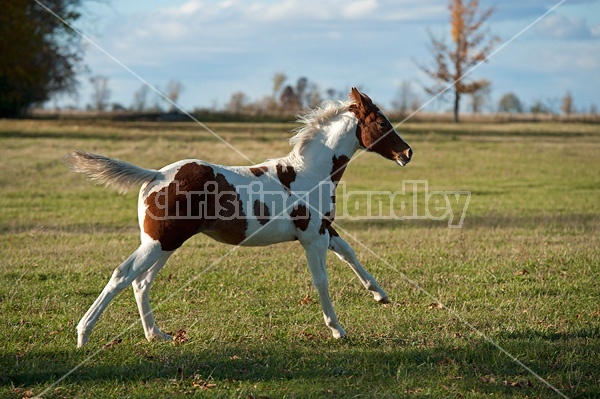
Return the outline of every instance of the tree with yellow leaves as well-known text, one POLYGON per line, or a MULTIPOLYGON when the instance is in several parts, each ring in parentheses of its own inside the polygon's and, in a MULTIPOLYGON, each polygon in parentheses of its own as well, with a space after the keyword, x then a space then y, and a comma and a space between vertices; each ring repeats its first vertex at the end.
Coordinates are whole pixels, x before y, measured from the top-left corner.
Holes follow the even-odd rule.
POLYGON ((484 24, 493 13, 493 8, 481 11, 478 0, 471 0, 467 2, 460 0, 450 0, 449 5, 452 44, 448 45, 445 39, 438 39, 431 35, 432 52, 434 57, 434 67, 420 66, 422 70, 436 82, 432 87, 425 88, 429 94, 436 94, 446 90, 448 86, 452 85, 454 96, 454 123, 459 121, 460 98, 462 94, 472 94, 490 85, 489 80, 470 80, 465 77, 473 67, 487 58, 498 38, 490 34, 488 29, 484 28, 484 24))

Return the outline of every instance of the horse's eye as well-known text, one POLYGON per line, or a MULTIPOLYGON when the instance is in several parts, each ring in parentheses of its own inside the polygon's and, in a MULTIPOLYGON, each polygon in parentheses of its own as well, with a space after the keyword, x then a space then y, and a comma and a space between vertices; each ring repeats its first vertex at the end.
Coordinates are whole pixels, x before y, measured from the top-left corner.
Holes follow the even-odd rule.
POLYGON ((387 121, 381 121, 378 123, 379 127, 386 127, 387 125, 387 121))

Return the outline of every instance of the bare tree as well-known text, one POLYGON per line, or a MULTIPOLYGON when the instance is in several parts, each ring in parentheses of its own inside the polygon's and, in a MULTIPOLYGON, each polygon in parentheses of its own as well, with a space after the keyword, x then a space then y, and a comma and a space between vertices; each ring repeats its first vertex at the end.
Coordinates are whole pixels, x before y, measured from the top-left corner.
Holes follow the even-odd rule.
POLYGON ((178 107, 176 105, 179 97, 184 88, 180 81, 171 80, 167 85, 165 94, 169 101, 170 110, 173 111, 178 107))
POLYGON ((133 111, 142 112, 146 110, 147 104, 148 90, 148 86, 144 84, 134 93, 134 98, 132 106, 133 111))
POLYGON ((482 112, 484 107, 490 102, 491 90, 491 81, 485 79, 481 81, 481 86, 475 91, 469 94, 470 98, 471 112, 475 114, 482 112))
POLYGON ((413 112, 421 107, 421 100, 419 96, 413 89, 413 85, 410 81, 406 80, 402 80, 398 89, 396 97, 393 99, 391 104, 394 110, 405 117, 408 112, 413 112))
POLYGON ((242 92, 236 92, 232 94, 230 99, 226 106, 227 111, 236 115, 241 114, 245 107, 248 101, 246 94, 242 92))
POLYGON ((561 111, 568 116, 572 113, 574 108, 572 95, 568 91, 562 99, 561 104, 561 111))
POLYGON ((325 93, 326 93, 328 99, 331 100, 342 100, 344 97, 345 99, 345 93, 341 92, 334 88, 328 88, 325 93))
POLYGON ((419 66, 428 76, 435 80, 435 84, 431 87, 425 88, 429 94, 436 94, 444 90, 447 85, 453 85, 454 101, 454 123, 459 121, 460 100, 462 95, 472 93, 480 89, 484 80, 468 80, 464 78, 465 74, 474 66, 486 59, 498 38, 490 35, 488 30, 484 28, 484 24, 494 12, 492 8, 483 11, 479 10, 479 0, 471 0, 466 4, 461 0, 450 0, 449 5, 452 43, 448 46, 444 39, 438 39, 429 34, 432 46, 431 50, 434 58, 434 67, 419 66))
POLYGON ((272 96, 275 100, 277 96, 280 91, 283 84, 287 79, 287 76, 283 73, 275 73, 273 77, 273 94, 272 96))
POLYGON ((108 84, 108 78, 103 76, 98 75, 89 79, 93 86, 92 99, 92 106, 94 110, 103 111, 107 109, 108 103, 111 93, 108 84))
POLYGON ((551 112, 548 106, 543 103, 542 100, 537 99, 535 102, 530 108, 530 112, 535 115, 540 114, 547 114, 551 113, 551 112))
POLYGON ((261 112, 268 114, 276 114, 281 112, 281 107, 278 101, 278 96, 284 83, 287 79, 287 76, 283 72, 278 72, 273 75, 272 81, 273 85, 272 90, 272 95, 268 97, 263 98, 260 102, 260 106, 261 112))
POLYGON ((308 86, 308 79, 305 77, 300 77, 297 82, 296 87, 296 94, 300 105, 300 109, 306 106, 306 93, 308 86))
MULTIPOLYGON (((157 113, 161 113, 164 112, 163 106, 162 103, 164 102, 164 98, 160 93, 159 91, 153 91, 154 95, 153 96, 153 100, 152 105, 147 108, 147 110, 153 112, 157 113)), ((157 88, 160 86, 156 83, 153 87, 157 88)))
POLYGON ((321 93, 317 84, 312 82, 311 82, 305 95, 306 97, 306 106, 309 108, 314 108, 320 104, 323 100, 321 93))
POLYGON ((406 80, 402 80, 399 87, 396 98, 392 102, 392 107, 397 111, 402 114, 406 114, 408 112, 413 95, 413 93, 410 82, 406 80))
POLYGON ((291 86, 287 85, 282 91, 280 98, 282 112, 290 114, 298 112, 301 108, 301 103, 299 98, 297 94, 291 86))
POLYGON ((415 94, 411 100, 410 105, 410 111, 413 112, 417 111, 418 110, 422 107, 422 102, 421 98, 419 94, 415 93, 415 94))

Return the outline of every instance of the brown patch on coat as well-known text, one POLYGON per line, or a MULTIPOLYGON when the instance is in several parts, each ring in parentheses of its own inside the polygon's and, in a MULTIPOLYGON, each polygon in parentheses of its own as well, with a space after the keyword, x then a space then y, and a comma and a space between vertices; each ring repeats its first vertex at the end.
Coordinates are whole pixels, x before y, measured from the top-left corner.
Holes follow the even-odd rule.
POLYGON ((266 166, 261 166, 257 167, 251 167, 249 168, 251 172, 254 176, 258 177, 264 174, 268 169, 268 167, 266 166))
POLYGON ((332 226, 328 226, 327 228, 330 235, 330 237, 339 237, 339 234, 337 232, 332 226))
POLYGON ((270 212, 268 207, 262 202, 257 199, 256 199, 253 204, 253 211, 254 215, 261 225, 264 225, 269 222, 270 216, 270 212))
POLYGON ((306 206, 302 204, 296 204, 290 214, 290 218, 296 227, 297 228, 303 231, 307 230, 310 220, 310 212, 306 206))
POLYGON ((394 128, 389 121, 367 95, 361 93, 353 87, 350 96, 355 103, 350 106, 350 111, 354 113, 358 121, 356 133, 360 146, 368 151, 373 151, 388 159, 393 160, 401 159, 407 163, 410 159, 412 152, 409 145, 400 138, 396 133, 394 128))
POLYGON ((334 211, 327 211, 323 216, 320 228, 318 233, 322 235, 325 234, 325 231, 328 231, 335 218, 335 214, 334 211))
POLYGON ((330 174, 332 182, 337 186, 337 185, 341 179, 349 160, 348 156, 342 155, 338 157, 334 155, 332 159, 333 164, 332 169, 330 174))
POLYGON ((181 167, 169 185, 155 192, 150 193, 145 201, 147 208, 143 224, 144 232, 161 243, 161 248, 166 251, 171 251, 177 249, 188 239, 198 233, 203 232, 219 241, 231 244, 239 244, 244 240, 247 227, 247 223, 241 200, 235 189, 226 179, 224 175, 215 173, 212 167, 191 162, 181 167))
POLYGON ((295 169, 291 166, 285 166, 282 164, 277 164, 276 169, 278 178, 288 193, 292 192, 291 191, 290 185, 296 178, 296 174, 295 169))

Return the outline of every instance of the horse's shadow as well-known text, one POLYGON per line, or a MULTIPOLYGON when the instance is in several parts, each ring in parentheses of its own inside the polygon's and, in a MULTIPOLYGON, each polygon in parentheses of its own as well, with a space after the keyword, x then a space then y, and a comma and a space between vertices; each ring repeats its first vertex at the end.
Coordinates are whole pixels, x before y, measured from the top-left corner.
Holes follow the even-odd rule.
MULTIPOLYGON (((179 345, 138 343, 130 345, 124 342, 106 350, 86 361, 96 350, 92 349, 65 351, 32 352, 24 355, 5 353, 0 355, 1 368, 0 387, 47 387, 77 367, 57 385, 85 384, 85 381, 143 383, 161 380, 191 385, 200 380, 215 382, 217 388, 225 382, 274 382, 286 385, 285 381, 322 381, 326 385, 342 378, 346 390, 363 389, 369 384, 377 386, 380 392, 388 392, 393 395, 424 392, 449 387, 449 394, 465 392, 478 392, 482 394, 505 394, 517 390, 524 395, 556 395, 545 384, 492 344, 480 337, 473 337, 460 347, 453 341, 446 344, 424 343, 420 345, 400 340, 394 345, 361 338, 349 338, 340 342, 325 338, 297 344, 279 341, 246 342, 203 345, 188 343, 179 345)), ((565 385, 570 372, 586 373, 594 368, 592 359, 582 363, 583 353, 578 357, 575 363, 566 367, 563 376, 551 359, 562 361, 556 347, 556 340, 568 342, 571 336, 560 337, 525 334, 502 338, 501 345, 510 353, 519 353, 526 344, 535 356, 519 359, 543 379, 549 379, 559 390, 574 389, 565 385)), ((600 394, 600 388, 580 382, 580 392, 600 394)), ((598 331, 581 331, 573 335, 579 337, 593 335, 598 331)), ((598 353, 600 348, 590 340, 595 347, 586 350, 598 353)), ((590 381, 599 376, 587 375, 590 381)), ((578 395, 572 390, 567 395, 578 395)))

